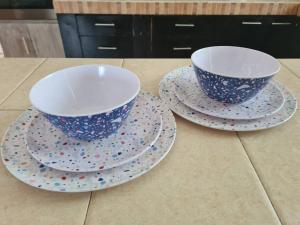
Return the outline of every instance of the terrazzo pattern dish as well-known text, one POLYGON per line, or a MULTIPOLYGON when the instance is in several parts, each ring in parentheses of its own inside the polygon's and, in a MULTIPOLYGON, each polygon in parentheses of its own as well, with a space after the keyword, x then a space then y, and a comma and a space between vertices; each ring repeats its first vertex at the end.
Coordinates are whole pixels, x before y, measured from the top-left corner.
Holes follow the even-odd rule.
POLYGON ((281 92, 277 86, 274 82, 269 83, 262 91, 253 98, 243 103, 239 104, 229 104, 216 101, 208 97, 202 90, 197 82, 194 71, 190 68, 187 68, 176 80, 176 84, 175 91, 177 98, 186 105, 195 110, 211 116, 228 119, 256 119, 264 117, 275 113, 280 110, 284 103, 284 98, 281 92))
POLYGON ((296 111, 297 107, 297 101, 295 97, 282 85, 277 82, 277 84, 283 95, 285 99, 285 102, 283 106, 278 112, 264 118, 252 120, 234 120, 224 119, 207 115, 194 110, 184 104, 176 97, 175 92, 175 82, 178 77, 182 75, 185 71, 190 69, 187 67, 182 67, 170 72, 164 76, 160 83, 159 93, 161 98, 165 103, 174 112, 180 116, 194 123, 207 127, 221 130, 236 131, 254 131, 259 130, 266 129, 277 126, 289 120, 293 116, 296 111))
POLYGON ((97 171, 119 166, 138 157, 142 154, 154 144, 158 138, 161 131, 162 125, 161 116, 156 110, 155 106, 151 105, 146 96, 142 95, 137 97, 136 103, 131 112, 121 128, 117 132, 104 139, 100 139, 88 142, 84 141, 80 141, 70 138, 50 123, 40 114, 34 117, 28 130, 27 137, 27 144, 29 153, 38 161, 43 164, 58 170, 74 172, 90 172, 97 171))
POLYGON ((122 125, 128 116, 134 104, 135 98, 127 104, 111 111, 112 112, 97 114, 97 115, 77 117, 73 117, 57 116, 49 114, 43 114, 45 118, 47 118, 51 123, 62 131, 70 137, 85 141, 90 141, 98 139, 106 138, 110 135, 118 130, 122 125))
POLYGON ((273 57, 263 52, 248 48, 232 46, 212 46, 197 50, 192 54, 191 58, 196 76, 200 87, 206 95, 215 100, 226 103, 235 104, 244 102, 250 99, 260 92, 280 69, 280 63, 273 57))
POLYGON ((70 137, 80 140, 88 141, 105 138, 117 131, 128 116, 134 104, 136 97, 140 90, 140 81, 136 74, 124 68, 116 66, 99 64, 93 64, 91 65, 82 65, 63 69, 50 74, 35 83, 31 89, 29 95, 29 99, 32 105, 37 109, 56 127, 70 137))
POLYGON ((150 170, 160 162, 169 152, 174 142, 176 134, 176 124, 172 112, 156 97, 148 93, 143 92, 139 95, 143 95, 148 98, 149 103, 157 107, 157 110, 161 112, 163 126, 162 131, 156 143, 147 151, 142 155, 136 159, 118 167, 96 172, 83 173, 69 172, 65 172, 53 169, 37 162, 28 152, 26 148, 26 131, 33 117, 39 114, 35 111, 30 109, 21 114, 17 120, 9 127, 3 139, 1 152, 3 163, 9 172, 18 179, 25 183, 34 187, 46 190, 60 192, 83 192, 100 190, 118 185, 132 180, 142 175, 150 170))

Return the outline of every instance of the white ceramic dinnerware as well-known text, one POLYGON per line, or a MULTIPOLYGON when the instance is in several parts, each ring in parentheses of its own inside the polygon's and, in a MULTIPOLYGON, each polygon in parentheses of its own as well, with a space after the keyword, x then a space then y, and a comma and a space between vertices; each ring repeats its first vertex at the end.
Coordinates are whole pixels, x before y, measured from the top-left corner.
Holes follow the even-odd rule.
POLYGON ((202 113, 213 116, 221 118, 230 119, 256 119, 271 115, 275 113, 280 110, 284 103, 284 98, 281 92, 278 87, 274 83, 270 83, 259 93, 251 99, 245 102, 238 104, 233 104, 223 103, 215 100, 207 96, 202 90, 199 86, 194 71, 190 70, 190 72, 184 73, 176 79, 175 93, 179 100, 191 108, 202 113))
POLYGON ((276 84, 283 95, 285 100, 284 104, 279 111, 269 116, 263 117, 265 118, 246 120, 240 120, 224 119, 212 116, 210 116, 192 109, 186 105, 177 98, 175 93, 176 79, 186 73, 192 73, 193 70, 192 67, 187 66, 173 70, 164 76, 160 83, 159 93, 161 98, 170 109, 177 114, 182 117, 190 121, 203 126, 212 128, 216 129, 232 131, 252 131, 266 129, 277 126, 285 122, 291 118, 294 114, 297 108, 297 102, 295 97, 282 85, 277 82, 273 81, 275 86, 276 84))

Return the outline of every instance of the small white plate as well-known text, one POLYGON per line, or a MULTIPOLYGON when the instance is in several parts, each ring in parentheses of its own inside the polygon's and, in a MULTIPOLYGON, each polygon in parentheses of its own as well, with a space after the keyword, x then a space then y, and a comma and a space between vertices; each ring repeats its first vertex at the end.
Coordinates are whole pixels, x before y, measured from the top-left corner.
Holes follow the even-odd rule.
POLYGON ((168 105, 171 110, 180 116, 190 121, 203 126, 221 130, 236 131, 252 131, 266 129, 277 126, 285 122, 291 118, 294 114, 297 108, 297 102, 295 97, 282 85, 277 82, 277 84, 285 99, 284 105, 278 112, 264 118, 251 120, 232 120, 215 117, 204 114, 192 109, 184 104, 176 97, 175 92, 175 82, 177 78, 187 71, 190 71, 191 67, 183 67, 177 69, 173 71, 164 76, 160 83, 160 87, 159 91, 161 99, 168 105))
POLYGON ((186 70, 181 75, 177 77, 176 82, 175 92, 178 99, 186 105, 195 110, 208 115, 226 119, 256 119, 271 115, 279 111, 284 103, 284 98, 281 92, 275 83, 271 82, 259 93, 251 99, 243 103, 239 104, 228 104, 216 101, 208 97, 201 89, 197 81, 196 77, 192 68, 186 70))
POLYGON ((161 131, 162 123, 160 114, 154 110, 154 106, 149 105, 146 97, 142 96, 137 97, 135 104, 126 120, 120 129, 115 133, 106 138, 92 141, 80 141, 70 138, 54 126, 41 114, 37 115, 32 121, 27 134, 27 139, 28 151, 35 159, 43 164, 58 170, 74 172, 93 172, 118 166, 134 159, 141 155, 153 145, 158 138, 161 131))
POLYGON ((46 166, 36 161, 28 152, 26 148, 26 134, 28 127, 31 123, 32 118, 38 114, 37 110, 29 109, 21 114, 17 120, 9 127, 2 141, 2 149, 1 154, 4 165, 10 173, 18 179, 27 184, 37 188, 51 191, 64 192, 83 192, 99 190, 119 185, 132 180, 146 173, 159 163, 168 153, 174 142, 176 134, 176 123, 171 111, 156 97, 148 93, 143 92, 139 94, 144 95, 147 100, 148 104, 154 105, 161 115, 163 124, 162 131, 156 143, 147 151, 142 155, 136 159, 117 167, 102 171, 85 173, 67 172, 60 171, 46 166))

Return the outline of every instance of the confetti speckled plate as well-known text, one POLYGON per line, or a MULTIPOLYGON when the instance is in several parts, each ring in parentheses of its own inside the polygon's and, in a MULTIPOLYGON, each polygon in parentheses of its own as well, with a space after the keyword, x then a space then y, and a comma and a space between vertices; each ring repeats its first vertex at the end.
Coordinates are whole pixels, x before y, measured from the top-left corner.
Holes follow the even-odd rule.
POLYGON ((177 77, 175 84, 175 92, 178 99, 186 105, 191 108, 202 113, 212 116, 228 119, 256 119, 271 115, 275 113, 280 110, 284 103, 284 98, 280 90, 278 89, 276 84, 272 82, 267 85, 261 92, 251 99, 243 103, 239 104, 230 104, 219 102, 208 97, 201 89, 197 81, 196 77, 192 68, 187 68, 181 75, 177 77))
POLYGON ((39 114, 37 111, 30 109, 21 114, 19 118, 9 127, 4 137, 2 144, 2 159, 4 164, 9 172, 18 179, 31 186, 45 190, 61 192, 82 192, 99 190, 115 186, 132 180, 142 175, 150 170, 162 160, 167 154, 171 148, 174 142, 176 134, 176 123, 171 111, 157 98, 148 93, 142 92, 139 94, 145 96, 150 104, 154 105, 160 113, 162 117, 162 131, 156 143, 147 151, 142 155, 136 159, 117 167, 102 171, 85 173, 67 172, 60 171, 46 166, 36 161, 28 152, 26 148, 26 131, 33 117, 39 114))
POLYGON ((162 126, 160 114, 156 112, 155 106, 149 104, 147 97, 142 95, 137 97, 135 104, 131 111, 129 116, 117 133, 111 135, 107 138, 91 141, 80 141, 70 138, 58 129, 53 126, 44 116, 40 115, 35 116, 32 121, 27 133, 27 139, 28 151, 35 159, 43 164, 58 170, 74 172, 92 172, 115 167, 125 163, 134 159, 141 155, 155 143, 160 134, 162 126))
POLYGON ((203 126, 212 128, 216 129, 232 131, 252 131, 266 129, 277 126, 285 122, 291 118, 295 112, 297 108, 297 102, 295 97, 282 85, 276 82, 285 99, 284 105, 278 112, 266 117, 260 119, 248 120, 236 120, 224 119, 207 115, 192 109, 184 104, 176 97, 175 92, 175 83, 176 79, 188 70, 190 70, 190 67, 183 67, 175 70, 171 72, 164 76, 160 83, 160 87, 159 91, 161 99, 168 105, 170 109, 180 116, 190 121, 203 126))

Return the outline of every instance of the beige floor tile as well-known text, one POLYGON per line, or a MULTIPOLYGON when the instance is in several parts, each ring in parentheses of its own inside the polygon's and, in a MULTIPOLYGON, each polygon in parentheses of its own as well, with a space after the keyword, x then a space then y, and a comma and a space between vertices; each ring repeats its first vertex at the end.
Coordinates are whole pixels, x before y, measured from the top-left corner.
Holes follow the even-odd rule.
MULTIPOLYGON (((92 198, 87 217, 86 225, 96 225, 100 224, 111 225, 146 225, 158 224, 162 225, 191 224, 221 225, 236 224, 250 224, 270 225, 280 224, 276 214, 269 201, 240 142, 234 133, 217 131, 196 125, 177 117, 178 132, 175 144, 169 155, 155 168, 150 172, 134 181, 105 191, 94 192, 92 198)), ((124 66, 138 73, 141 78, 143 88, 157 94, 159 81, 163 74, 179 66, 187 64, 190 60, 160 60, 125 60, 124 66)))
POLYGON ((263 131, 242 133, 239 134, 249 156, 273 204, 276 211, 284 225, 293 225, 300 224, 300 144, 300 140, 299 136, 300 132, 300 111, 298 110, 295 116, 287 123, 272 129, 263 131))
POLYGON ((295 97, 299 100, 300 100, 300 79, 297 77, 292 73, 284 66, 282 66, 280 72, 275 76, 275 80, 277 80, 279 81, 287 87, 295 97))
POLYGON ((300 78, 300 60, 298 59, 281 59, 280 62, 290 70, 298 77, 300 78))
POLYGON ((43 77, 55 71, 68 67, 84 64, 110 64, 114 65, 121 66, 123 60, 119 59, 47 59, 20 87, 1 105, 0 104, 0 109, 26 109, 30 104, 28 97, 29 92, 34 83, 43 77))
MULTIPOLYGON (((71 194, 50 192, 39 190, 29 186, 14 178, 4 167, 2 163, 0 163, 0 192, 1 196, 0 207, 0 225, 19 225, 23 224, 38 225, 83 225, 89 200, 90 193, 71 194)), ((0 111, 0 135, 1 139, 8 125, 15 120, 15 118, 22 112, 13 112, 15 111, 8 112, 0 111)))
POLYGON ((156 95, 158 95, 158 88, 160 80, 164 74, 165 74, 178 67, 189 65, 191 64, 191 60, 189 59, 154 59, 150 60, 140 59, 125 59, 123 65, 123 67, 127 68, 134 72, 140 77, 142 86, 142 89, 151 92, 156 95))
POLYGON ((269 225, 279 224, 278 220, 241 145, 234 133, 224 132, 217 132, 211 129, 200 127, 177 117, 178 131, 175 145, 167 157, 153 170, 136 180, 118 187, 103 191, 93 193, 87 217, 86 225, 96 225, 100 224, 111 225, 151 225, 155 224, 166 225, 198 224, 215 225, 239 224, 244 225, 252 224, 269 225))
POLYGON ((6 97, 10 95, 24 80, 27 77, 36 69, 38 65, 42 63, 44 59, 23 59, 1 58, 0 61, 0 81, 1 79, 0 86, 0 104, 4 101, 6 97))

